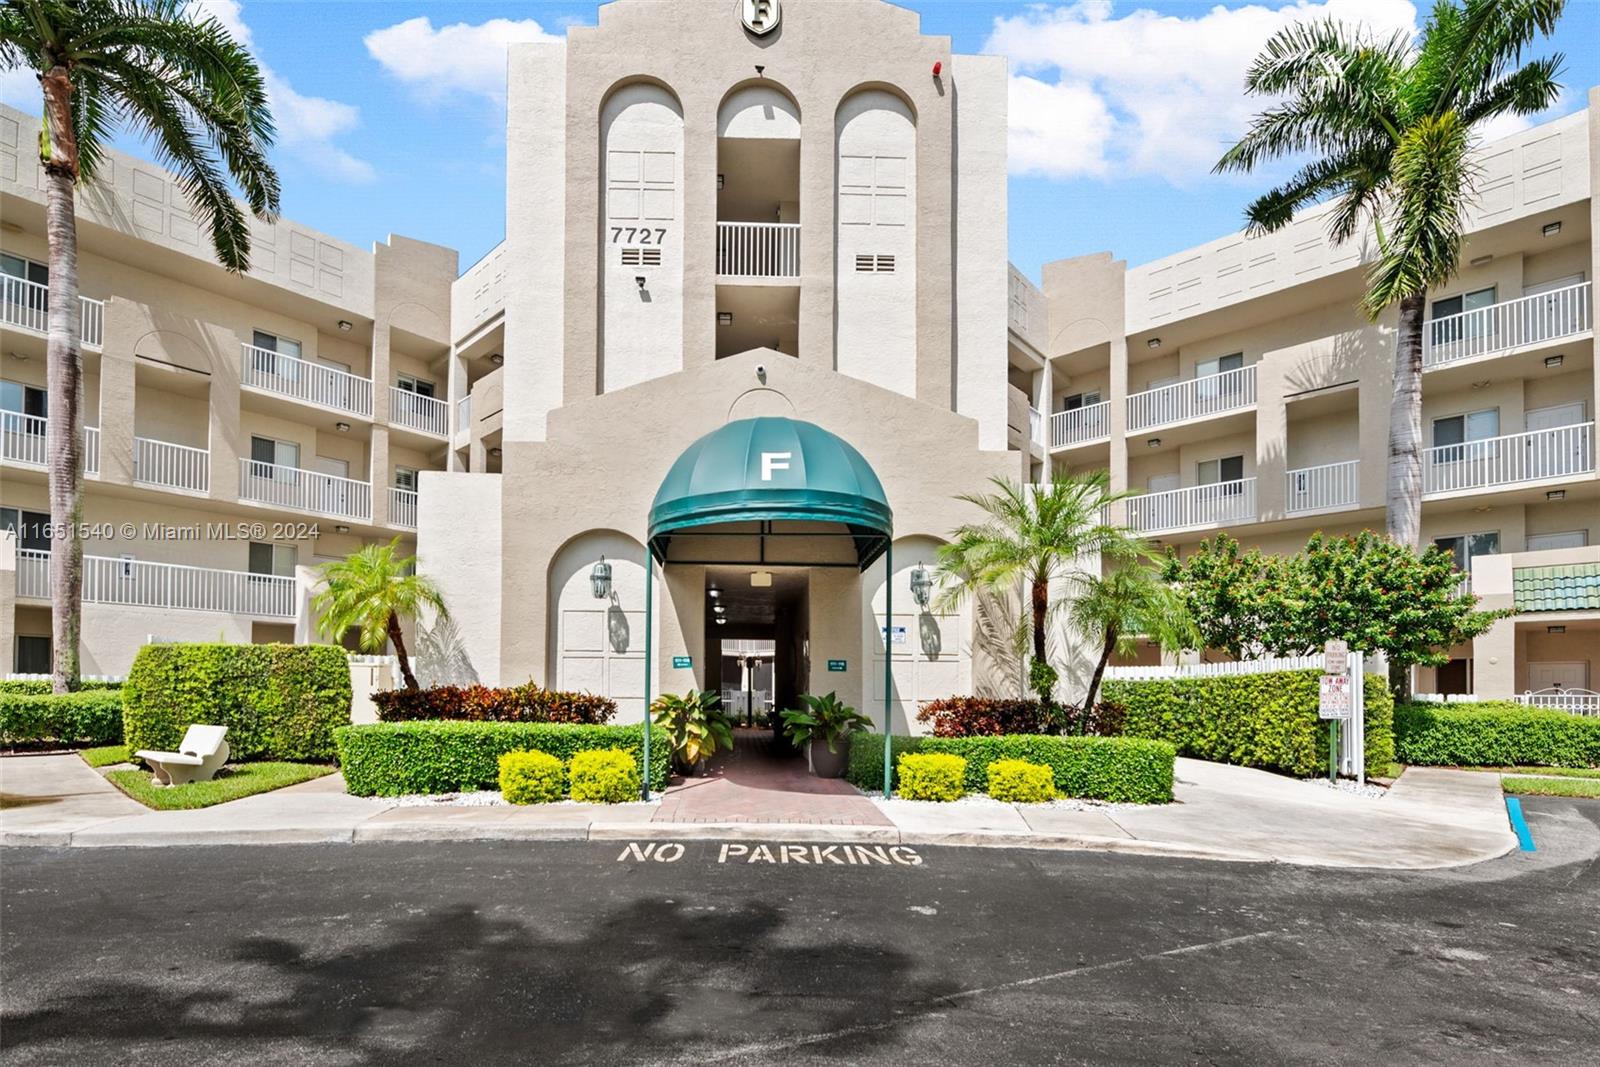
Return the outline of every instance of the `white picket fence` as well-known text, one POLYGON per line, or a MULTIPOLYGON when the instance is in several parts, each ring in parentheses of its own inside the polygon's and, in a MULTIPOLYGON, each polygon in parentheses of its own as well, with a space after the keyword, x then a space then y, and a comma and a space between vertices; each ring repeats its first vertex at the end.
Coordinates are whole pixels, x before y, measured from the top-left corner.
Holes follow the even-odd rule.
POLYGON ((1325 664, 1325 656, 1319 653, 1310 656, 1292 657, 1265 657, 1250 660, 1154 666, 1107 666, 1104 677, 1109 680, 1135 681, 1234 676, 1311 669, 1322 670, 1325 664))

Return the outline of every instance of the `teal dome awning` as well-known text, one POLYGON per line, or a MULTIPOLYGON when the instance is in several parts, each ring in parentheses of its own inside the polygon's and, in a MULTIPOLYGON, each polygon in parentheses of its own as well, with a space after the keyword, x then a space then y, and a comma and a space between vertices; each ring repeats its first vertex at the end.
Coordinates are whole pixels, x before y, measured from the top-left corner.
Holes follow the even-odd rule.
POLYGON ((654 499, 648 523, 651 550, 664 560, 666 538, 673 533, 716 524, 753 521, 809 521, 841 524, 856 536, 858 562, 863 568, 880 554, 892 533, 892 513, 879 478, 862 455, 841 438, 809 422, 779 417, 759 417, 731 422, 691 444, 672 465, 654 499))

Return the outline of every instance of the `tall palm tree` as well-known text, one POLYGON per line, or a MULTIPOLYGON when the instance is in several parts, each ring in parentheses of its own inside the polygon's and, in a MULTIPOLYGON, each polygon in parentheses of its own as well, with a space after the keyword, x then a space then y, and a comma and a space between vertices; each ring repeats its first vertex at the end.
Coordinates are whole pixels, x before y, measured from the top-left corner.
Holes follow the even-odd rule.
POLYGON ((1465 212, 1475 196, 1474 129, 1498 115, 1530 115, 1551 106, 1559 95, 1560 54, 1516 66, 1537 36, 1553 32, 1566 0, 1438 0, 1415 43, 1405 33, 1377 40, 1363 28, 1330 21, 1290 25, 1272 37, 1247 73, 1246 92, 1279 100, 1255 117, 1246 135, 1223 155, 1215 171, 1249 171, 1270 160, 1315 156, 1285 183, 1253 201, 1246 210, 1251 232, 1278 231, 1309 205, 1333 198, 1328 230, 1335 243, 1347 242, 1370 225, 1377 251, 1361 307, 1371 320, 1399 305, 1389 437, 1387 534, 1414 549, 1420 544, 1422 331, 1427 290, 1445 283, 1458 268, 1465 212))
POLYGON ((438 620, 450 617, 441 592, 433 581, 415 572, 415 557, 398 557, 399 537, 387 544, 370 544, 343 559, 326 563, 318 568, 322 584, 311 604, 319 619, 319 631, 327 640, 338 641, 351 629, 358 630, 358 643, 363 652, 380 652, 386 642, 392 642, 403 679, 408 690, 420 688, 411 668, 400 622, 402 617, 415 619, 423 608, 430 608, 438 620))
POLYGON ((1048 617, 1064 603, 1063 594, 1088 579, 1088 570, 1103 557, 1116 561, 1130 561, 1144 552, 1143 542, 1124 528, 1107 522, 1104 508, 1131 495, 1109 491, 1109 476, 1102 471, 1065 477, 1047 486, 1023 485, 1000 476, 992 479, 995 491, 957 497, 983 510, 984 520, 960 526, 938 552, 942 581, 940 601, 942 607, 953 606, 975 591, 1025 588, 1026 601, 1018 632, 1031 635, 1029 685, 1044 703, 1050 704, 1057 674, 1047 659, 1046 638, 1048 617), (1051 602, 1051 583, 1056 583, 1057 599, 1051 602))
POLYGON ((1201 636, 1179 590, 1163 581, 1159 569, 1142 561, 1111 569, 1106 575, 1089 578, 1069 609, 1070 622, 1085 638, 1099 643, 1099 657, 1083 703, 1083 715, 1088 716, 1092 711, 1107 664, 1113 653, 1131 654, 1140 636, 1154 640, 1164 649, 1173 650, 1200 647, 1201 636))
POLYGON ((45 179, 49 273, 47 341, 49 489, 53 538, 50 560, 54 691, 61 692, 78 687, 82 572, 81 361, 75 187, 93 177, 117 128, 129 127, 151 142, 158 160, 176 173, 180 185, 209 231, 218 260, 231 272, 248 270, 250 251, 248 216, 231 194, 236 184, 253 216, 271 220, 279 209, 279 183, 266 153, 275 133, 262 74, 252 57, 213 16, 194 15, 182 0, 6 0, 0 8, 0 71, 26 69, 35 73, 41 85, 43 110, 39 149, 45 179))

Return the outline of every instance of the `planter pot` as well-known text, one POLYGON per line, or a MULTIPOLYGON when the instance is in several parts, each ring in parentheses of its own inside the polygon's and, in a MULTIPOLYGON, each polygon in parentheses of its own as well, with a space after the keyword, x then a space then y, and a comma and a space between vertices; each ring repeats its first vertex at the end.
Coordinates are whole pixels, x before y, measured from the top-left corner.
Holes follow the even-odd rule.
POLYGON ((836 742, 838 751, 830 752, 827 741, 819 738, 811 741, 809 745, 810 758, 813 772, 818 778, 841 778, 846 770, 848 751, 848 738, 841 738, 836 742))
POLYGON ((709 763, 708 758, 703 758, 693 763, 688 763, 675 755, 673 762, 678 773, 685 778, 703 777, 707 774, 709 763))

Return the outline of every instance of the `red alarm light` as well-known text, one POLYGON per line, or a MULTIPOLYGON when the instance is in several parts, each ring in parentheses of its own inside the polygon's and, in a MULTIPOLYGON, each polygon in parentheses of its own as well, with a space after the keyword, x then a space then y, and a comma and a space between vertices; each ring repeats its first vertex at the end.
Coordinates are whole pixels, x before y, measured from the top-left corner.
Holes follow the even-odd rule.
POLYGON ((936 61, 933 66, 932 71, 932 75, 936 78, 941 75, 942 67, 942 61, 936 61))

